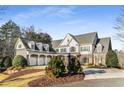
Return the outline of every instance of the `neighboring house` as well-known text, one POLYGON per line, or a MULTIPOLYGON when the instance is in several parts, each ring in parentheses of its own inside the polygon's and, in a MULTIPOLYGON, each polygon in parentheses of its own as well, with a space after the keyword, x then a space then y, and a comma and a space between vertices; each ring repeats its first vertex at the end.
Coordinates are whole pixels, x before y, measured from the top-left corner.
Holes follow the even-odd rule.
POLYGON ((67 60, 68 54, 70 54, 76 56, 80 56, 80 60, 81 64, 88 64, 90 63, 95 65, 100 64, 104 64, 105 66, 105 61, 107 52, 112 49, 111 46, 111 39, 109 37, 103 38, 98 38, 98 36, 96 32, 91 32, 93 33, 88 33, 80 35, 75 35, 67 34, 64 39, 56 40, 52 42, 52 48, 56 51, 49 51, 49 46, 48 44, 44 44, 40 42, 37 42, 24 39, 20 38, 18 38, 18 39, 15 46, 15 55, 21 55, 25 57, 28 61, 30 66, 31 65, 47 65, 47 64, 52 56, 56 56, 59 55, 64 56, 67 60))
POLYGON ((96 65, 101 64, 105 65, 106 55, 108 51, 112 49, 111 46, 111 41, 110 37, 102 38, 98 38, 97 32, 91 32, 93 33, 88 33, 80 35, 75 35, 75 36, 71 34, 67 34, 64 39, 57 40, 53 41, 52 46, 53 44, 53 50, 54 48, 56 52, 60 54, 63 54, 64 55, 69 53, 73 55, 80 55, 80 62, 83 64, 90 64, 88 63, 96 65))

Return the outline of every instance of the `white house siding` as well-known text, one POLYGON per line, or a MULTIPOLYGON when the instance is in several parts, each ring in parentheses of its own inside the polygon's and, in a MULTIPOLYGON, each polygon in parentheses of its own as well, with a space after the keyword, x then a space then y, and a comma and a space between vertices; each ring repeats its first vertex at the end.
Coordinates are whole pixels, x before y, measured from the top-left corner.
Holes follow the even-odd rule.
POLYGON ((80 48, 80 53, 83 54, 92 54, 93 49, 92 51, 92 45, 87 44, 85 45, 81 45, 80 48), (81 47, 90 47, 90 51, 81 51, 81 47))
POLYGON ((60 46, 63 46, 68 44, 68 40, 69 41, 73 38, 68 34, 67 34, 64 39, 61 43, 60 46))
POLYGON ((15 55, 21 55, 26 58, 27 58, 27 52, 25 47, 21 40, 22 39, 18 39, 15 46, 16 47, 15 50, 15 55), (18 46, 22 45, 21 46, 21 47, 18 46))
POLYGON ((94 61, 95 65, 101 64, 106 65, 106 59, 105 61, 106 57, 106 53, 104 54, 94 54, 94 61))
POLYGON ((26 49, 16 49, 15 54, 16 55, 21 55, 27 59, 27 53, 26 49))
POLYGON ((71 47, 75 47, 75 52, 79 52, 79 45, 76 40, 74 40, 69 34, 67 35, 66 36, 64 40, 63 40, 59 46, 61 47, 58 48, 61 53, 61 49, 66 48, 66 53, 70 53, 71 52, 70 49, 71 47), (65 46, 67 47, 64 47, 65 46))
MULTIPOLYGON (((71 47, 75 47, 76 49, 75 53, 76 52, 79 52, 79 45, 73 38, 69 44, 69 48, 70 46, 69 50, 70 50, 71 47)), ((70 52, 71 51, 69 51, 69 52, 70 52)))

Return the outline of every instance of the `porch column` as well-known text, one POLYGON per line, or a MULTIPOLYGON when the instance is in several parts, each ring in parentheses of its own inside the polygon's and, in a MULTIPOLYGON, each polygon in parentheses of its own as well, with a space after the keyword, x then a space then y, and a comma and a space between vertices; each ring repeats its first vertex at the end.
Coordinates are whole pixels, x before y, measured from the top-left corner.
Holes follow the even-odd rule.
POLYGON ((65 64, 67 67, 68 63, 68 56, 66 55, 64 55, 65 64))
POLYGON ((29 53, 28 60, 28 64, 30 67, 30 55, 29 53))
POLYGON ((47 59, 47 54, 45 57, 45 65, 47 65, 48 64, 47 59))
POLYGON ((38 55, 37 65, 39 65, 40 61, 40 55, 38 55))

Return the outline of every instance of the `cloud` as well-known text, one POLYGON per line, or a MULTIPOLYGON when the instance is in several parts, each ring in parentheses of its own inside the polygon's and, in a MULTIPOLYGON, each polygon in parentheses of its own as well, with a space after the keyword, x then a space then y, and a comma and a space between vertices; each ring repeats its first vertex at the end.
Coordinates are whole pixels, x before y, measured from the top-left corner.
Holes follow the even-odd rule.
POLYGON ((45 17, 66 17, 70 16, 74 14, 74 11, 76 7, 74 6, 44 6, 46 7, 41 6, 41 7, 29 10, 30 11, 25 11, 18 14, 13 17, 13 19, 17 20, 18 19, 22 19, 20 20, 25 19, 27 19, 35 17, 40 17, 38 16, 45 17))

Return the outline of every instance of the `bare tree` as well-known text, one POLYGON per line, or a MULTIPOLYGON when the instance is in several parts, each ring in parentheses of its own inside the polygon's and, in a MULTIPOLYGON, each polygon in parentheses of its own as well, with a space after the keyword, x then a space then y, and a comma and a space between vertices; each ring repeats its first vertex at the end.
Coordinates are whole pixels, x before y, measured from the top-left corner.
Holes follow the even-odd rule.
POLYGON ((120 14, 116 19, 116 25, 114 27, 117 31, 115 38, 120 41, 124 43, 124 6, 122 6, 121 10, 120 8, 121 12, 120 14))

